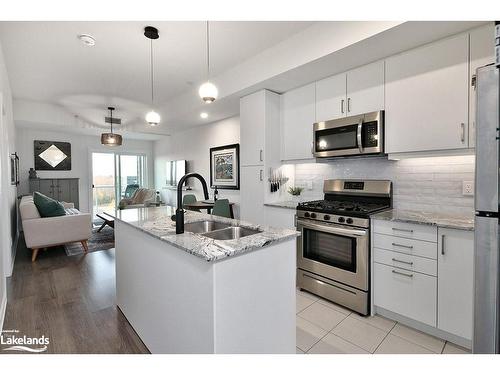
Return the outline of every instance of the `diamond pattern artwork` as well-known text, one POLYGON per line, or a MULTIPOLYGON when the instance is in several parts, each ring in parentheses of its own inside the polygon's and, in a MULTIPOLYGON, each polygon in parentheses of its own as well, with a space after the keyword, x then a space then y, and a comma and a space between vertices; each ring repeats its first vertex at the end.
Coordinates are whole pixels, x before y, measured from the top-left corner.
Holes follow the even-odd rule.
POLYGON ((65 159, 67 158, 67 155, 66 155, 58 148, 54 145, 51 145, 49 148, 44 151, 39 155, 40 157, 54 168, 59 164, 65 159))
POLYGON ((36 170, 71 170, 71 144, 67 142, 56 142, 35 140, 34 143, 35 167, 36 170))

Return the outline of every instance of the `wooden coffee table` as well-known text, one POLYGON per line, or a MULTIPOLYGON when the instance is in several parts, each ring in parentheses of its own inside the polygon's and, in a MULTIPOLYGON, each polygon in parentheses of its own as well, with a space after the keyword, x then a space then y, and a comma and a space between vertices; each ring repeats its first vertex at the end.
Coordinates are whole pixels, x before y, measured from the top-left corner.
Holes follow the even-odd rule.
POLYGON ((105 213, 99 213, 95 215, 105 221, 103 223, 97 231, 98 232, 99 232, 107 225, 111 227, 112 228, 114 228, 114 218, 111 216, 105 213))

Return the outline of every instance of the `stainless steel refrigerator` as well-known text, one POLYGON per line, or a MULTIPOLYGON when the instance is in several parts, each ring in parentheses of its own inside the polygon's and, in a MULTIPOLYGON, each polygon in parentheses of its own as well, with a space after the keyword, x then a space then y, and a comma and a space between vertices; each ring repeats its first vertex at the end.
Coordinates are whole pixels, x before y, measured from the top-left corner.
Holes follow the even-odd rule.
POLYGON ((474 329, 472 349, 474 353, 500 353, 500 281, 499 204, 499 137, 500 115, 499 111, 500 99, 500 81, 498 65, 491 65, 477 69, 476 75, 476 89, 477 101, 476 124, 476 178, 475 209, 476 213, 475 222, 474 295, 474 329))

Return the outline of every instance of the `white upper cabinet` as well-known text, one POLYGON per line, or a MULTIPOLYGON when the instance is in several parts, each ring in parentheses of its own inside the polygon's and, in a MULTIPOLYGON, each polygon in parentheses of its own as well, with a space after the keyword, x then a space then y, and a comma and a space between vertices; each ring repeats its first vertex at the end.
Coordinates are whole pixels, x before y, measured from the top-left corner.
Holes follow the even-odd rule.
POLYGON ((468 34, 463 34, 440 41, 388 58, 385 63, 385 118, 386 152, 391 153, 458 149, 468 147, 468 92, 469 88, 468 47, 468 34))
POLYGON ((369 64, 347 72, 347 84, 346 115, 351 116, 385 109, 384 108, 384 61, 377 61, 377 62, 369 64))
POLYGON ((316 82, 316 121, 319 122, 335 119, 341 117, 345 117, 347 109, 346 108, 346 99, 347 95, 346 90, 346 73, 342 73, 316 82))
POLYGON ((473 319, 473 274, 474 252, 474 232, 450 229, 439 228, 438 233, 438 316, 437 328, 467 339, 472 339, 473 319))
MULTIPOLYGON (((494 62, 494 47, 495 43, 494 32, 494 25, 492 21, 490 23, 482 27, 475 29, 470 32, 470 77, 474 77, 478 68, 494 62)), ((470 94, 469 123, 469 147, 475 147, 475 125, 476 103, 476 93, 475 88, 470 82, 469 86, 470 94)))
POLYGON ((245 96, 240 99, 240 166, 257 165, 264 165, 264 154, 266 130, 266 111, 265 98, 266 92, 264 90, 245 96))
POLYGON ((316 83, 316 122, 331 120, 342 117, 351 116, 384 109, 384 61, 379 61, 321 80, 316 83))
POLYGON ((289 91, 281 96, 281 132, 282 136, 281 153, 281 159, 286 160, 309 159, 313 158, 312 152, 313 132, 313 125, 315 121, 315 82, 308 85, 289 91))

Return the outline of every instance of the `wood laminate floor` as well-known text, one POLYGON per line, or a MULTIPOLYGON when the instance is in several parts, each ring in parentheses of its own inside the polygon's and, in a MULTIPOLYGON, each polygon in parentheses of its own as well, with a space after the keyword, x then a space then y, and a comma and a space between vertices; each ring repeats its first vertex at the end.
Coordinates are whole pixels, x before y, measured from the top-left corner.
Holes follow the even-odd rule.
POLYGON ((7 280, 8 299, 4 326, 4 330, 15 329, 19 331, 18 336, 26 335, 30 337, 50 337, 47 353, 148 353, 147 349, 116 305, 115 298, 115 266, 114 249, 90 253, 86 255, 66 256, 63 247, 51 248, 40 252, 36 262, 31 263, 31 250, 27 249, 23 238, 20 238, 12 277, 7 280))

